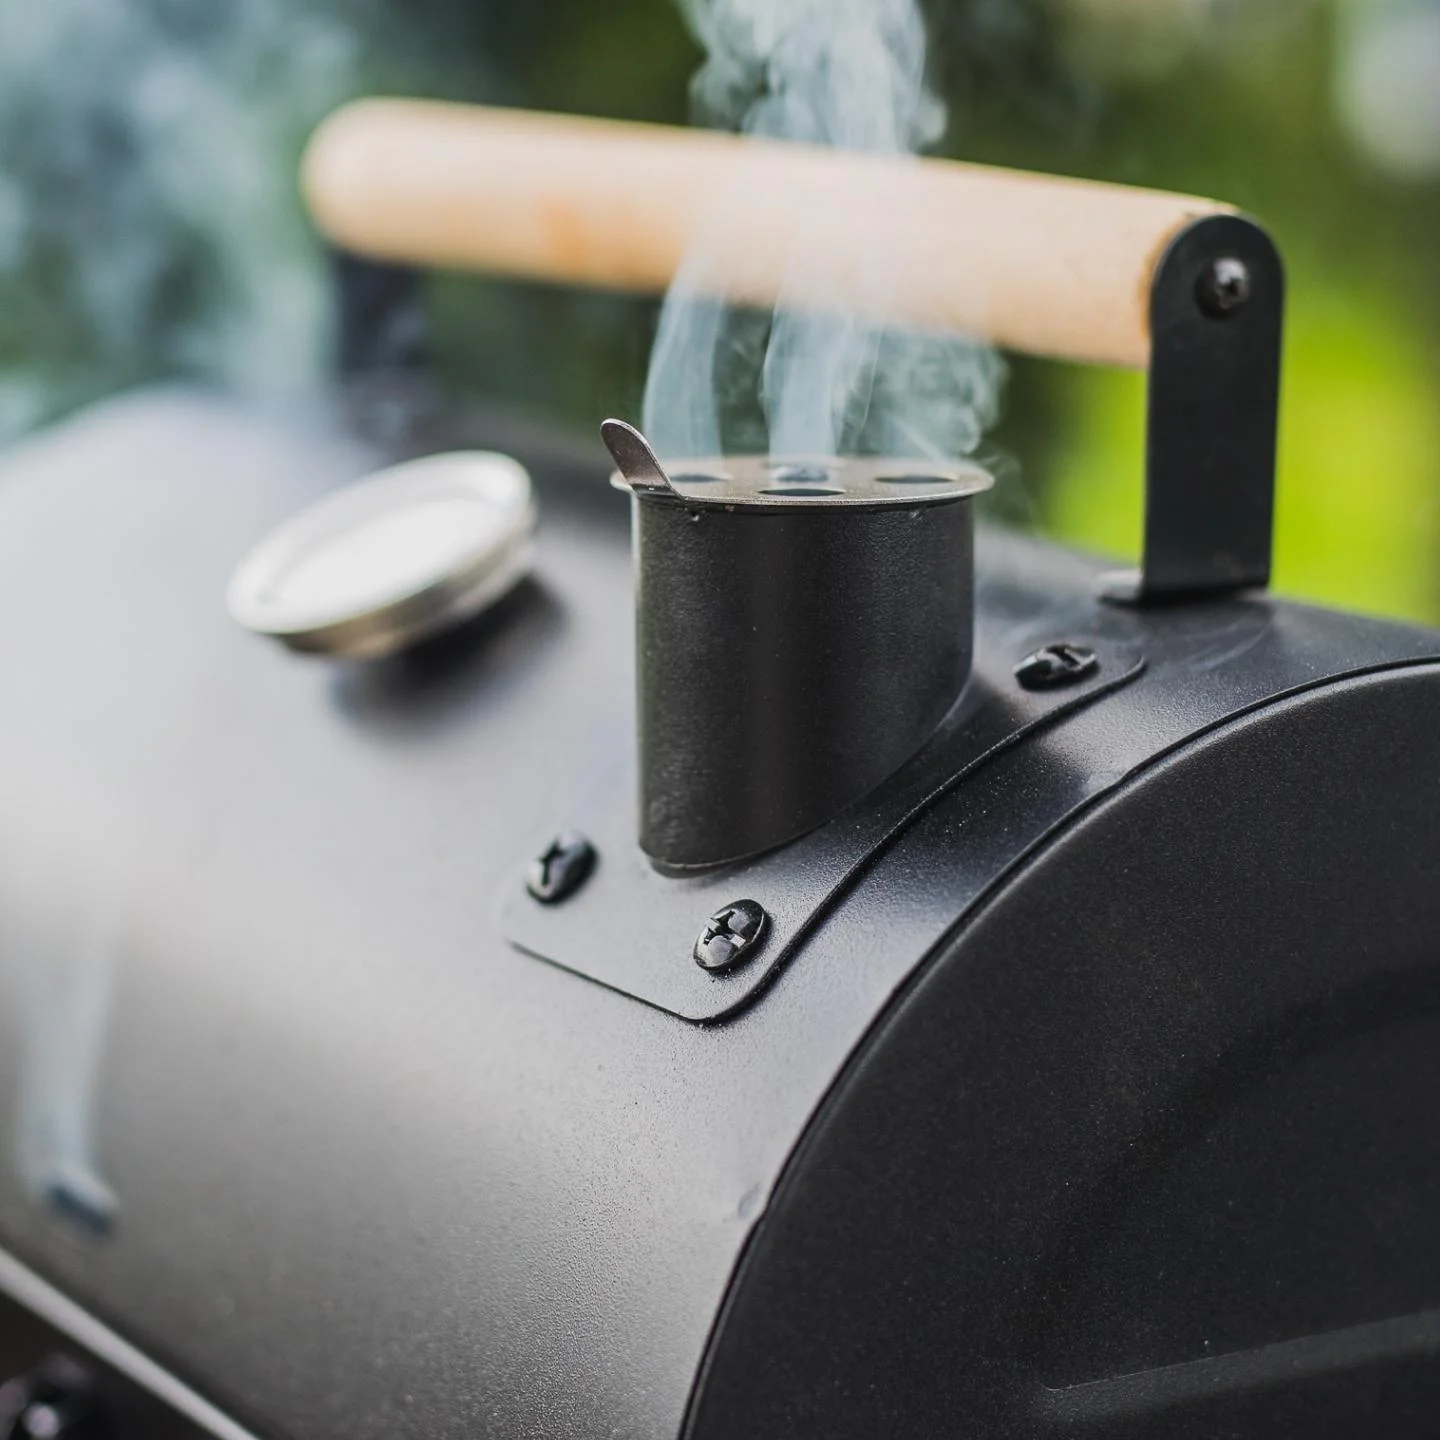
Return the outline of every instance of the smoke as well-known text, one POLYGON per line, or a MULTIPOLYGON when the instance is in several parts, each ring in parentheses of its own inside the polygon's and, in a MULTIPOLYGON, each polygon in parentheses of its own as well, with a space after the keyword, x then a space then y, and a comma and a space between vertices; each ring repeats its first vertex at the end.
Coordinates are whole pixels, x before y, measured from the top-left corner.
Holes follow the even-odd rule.
POLYGON ((306 384, 321 373, 328 299, 322 266, 295 199, 295 157, 310 126, 337 101, 360 88, 354 36, 339 18, 281 0, 210 6, 171 0, 46 0, 0 8, 0 439, 115 386, 176 374, 210 378, 243 390, 288 390, 306 384))
MULTIPOLYGON (((832 309, 822 314, 788 307, 784 291, 772 316, 737 310, 712 297, 723 290, 723 259, 702 239, 688 254, 662 309, 645 392, 643 427, 661 454, 675 456, 763 450, 776 454, 884 453, 934 457, 970 452, 996 417, 1004 368, 993 350, 965 339, 899 333, 861 317, 885 313, 887 258, 880 254, 859 281, 835 261, 832 309)), ((936 141, 945 130, 945 109, 925 84, 926 36, 917 0, 678 0, 707 57, 692 83, 692 103, 699 122, 765 137, 904 157, 936 141)), ((791 269, 804 268, 809 292, 828 279, 824 252, 794 255, 791 269)))
POLYGON ((915 0, 680 0, 681 8, 708 57, 692 83, 692 99, 700 118, 715 125, 739 124, 747 133, 841 147, 882 152, 912 152, 937 140, 944 131, 945 110, 925 86, 925 30, 915 0))

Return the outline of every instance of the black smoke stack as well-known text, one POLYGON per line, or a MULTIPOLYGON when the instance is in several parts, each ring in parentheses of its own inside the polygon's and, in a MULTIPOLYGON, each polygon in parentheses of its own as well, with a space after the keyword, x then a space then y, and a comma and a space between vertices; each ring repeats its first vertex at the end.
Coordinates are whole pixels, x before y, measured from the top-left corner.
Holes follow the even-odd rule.
POLYGON ((664 870, 680 871, 740 860, 783 844, 835 817, 890 775, 921 746, 953 704, 969 675, 973 644, 973 495, 991 482, 979 467, 867 459, 779 461, 752 456, 690 462, 668 475, 637 430, 610 420, 602 431, 634 500, 638 667, 639 837, 642 848, 664 870))

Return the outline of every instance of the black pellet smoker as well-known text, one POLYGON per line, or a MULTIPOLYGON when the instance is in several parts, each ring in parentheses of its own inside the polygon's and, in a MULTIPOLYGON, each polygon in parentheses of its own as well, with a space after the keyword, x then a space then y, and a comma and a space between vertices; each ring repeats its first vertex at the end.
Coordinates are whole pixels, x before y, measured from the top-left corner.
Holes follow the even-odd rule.
MULTIPOLYGON (((0 1404, 9 1436, 388 1437, 1126 1437, 1431 1436, 1440 1407, 1440 634, 1268 598, 1282 270, 1261 228, 1216 206, 1171 218, 1135 292, 1149 370, 1143 563, 1134 575, 972 524, 977 466, 824 456, 659 458, 624 420, 604 426, 616 467, 510 418, 439 401, 414 326, 419 245, 392 234, 366 242, 316 206, 350 251, 339 259, 345 374, 326 403, 289 414, 195 391, 148 391, 102 404, 9 453, 0 476, 4 1146, 0 1153, 0 1404)), ((595 281, 584 261, 490 257, 492 268, 595 281)), ((498 219, 466 242, 502 247, 505 171, 482 176, 498 219)), ((1157 198, 1084 191, 1120 209, 1157 198)), ((448 110, 435 124, 501 124, 448 110)))

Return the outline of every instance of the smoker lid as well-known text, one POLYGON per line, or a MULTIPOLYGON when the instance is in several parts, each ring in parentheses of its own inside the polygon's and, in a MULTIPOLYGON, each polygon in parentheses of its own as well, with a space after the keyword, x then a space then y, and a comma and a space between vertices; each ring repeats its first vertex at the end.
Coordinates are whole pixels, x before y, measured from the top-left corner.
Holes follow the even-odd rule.
POLYGON ((620 468, 612 475, 612 484, 621 490, 702 506, 753 508, 842 505, 881 508, 945 503, 990 489, 994 481, 988 472, 972 461, 865 456, 787 456, 739 455, 659 461, 640 432, 621 421, 606 420, 601 434, 620 468))
POLYGON ((379 658, 468 619, 509 591, 530 570, 536 508, 527 471, 507 455, 479 451, 438 454, 390 467, 332 493, 285 521, 244 557, 232 576, 227 601, 231 616, 251 630, 275 637, 294 650, 352 658, 379 658))

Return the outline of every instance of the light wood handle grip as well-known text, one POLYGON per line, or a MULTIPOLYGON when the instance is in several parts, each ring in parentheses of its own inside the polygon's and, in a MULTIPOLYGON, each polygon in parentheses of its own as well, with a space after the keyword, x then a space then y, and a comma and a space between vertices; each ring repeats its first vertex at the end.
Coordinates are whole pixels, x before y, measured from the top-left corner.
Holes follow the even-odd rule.
POLYGON ((683 129, 413 100, 368 99, 341 108, 320 125, 303 160, 302 185, 320 230, 345 249, 372 258, 645 293, 663 293, 682 266, 698 292, 749 304, 847 310, 904 327, 970 333, 1015 350, 1105 364, 1144 366, 1149 358, 1148 300, 1152 272, 1172 237, 1194 219, 1229 208, 1193 197, 938 160, 860 154, 683 129))

